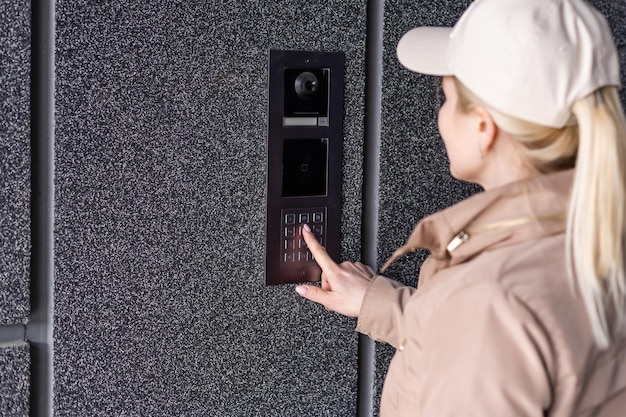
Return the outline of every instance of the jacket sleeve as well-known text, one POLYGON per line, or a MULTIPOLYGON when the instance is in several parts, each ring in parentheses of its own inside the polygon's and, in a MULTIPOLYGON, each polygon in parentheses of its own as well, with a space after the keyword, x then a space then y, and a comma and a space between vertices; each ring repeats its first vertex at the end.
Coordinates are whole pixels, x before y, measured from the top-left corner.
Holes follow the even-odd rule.
POLYGON ((386 342, 397 348, 399 344, 399 325, 401 322, 405 304, 416 289, 415 288, 406 286, 394 280, 380 276, 376 276, 365 295, 358 318, 356 330, 378 341, 386 342))
POLYGON ((493 416, 542 417, 551 404, 553 387, 551 381, 554 370, 553 346, 541 321, 525 302, 492 283, 481 282, 459 289, 447 297, 418 337, 421 342, 421 351, 411 358, 404 357, 400 362, 409 368, 407 374, 417 376, 416 380, 406 382, 414 385, 420 411, 417 415, 426 416, 449 417, 461 415, 466 417, 493 416))

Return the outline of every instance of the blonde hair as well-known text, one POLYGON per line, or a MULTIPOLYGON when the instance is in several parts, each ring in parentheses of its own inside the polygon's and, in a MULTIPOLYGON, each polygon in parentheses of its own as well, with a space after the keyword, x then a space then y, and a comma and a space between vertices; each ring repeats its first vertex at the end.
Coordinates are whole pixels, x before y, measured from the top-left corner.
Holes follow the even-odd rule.
POLYGON ((581 292, 597 346, 604 349, 609 346, 614 327, 623 324, 626 287, 624 266, 626 227, 626 121, 616 88, 611 86, 602 88, 576 102, 572 109, 573 115, 565 127, 559 129, 543 126, 517 119, 501 113, 487 105, 455 78, 461 109, 466 111, 476 104, 480 104, 488 110, 498 127, 510 134, 531 171, 537 173, 548 173, 570 168, 576 166, 573 188, 567 216, 566 241, 566 261, 570 278, 581 292))

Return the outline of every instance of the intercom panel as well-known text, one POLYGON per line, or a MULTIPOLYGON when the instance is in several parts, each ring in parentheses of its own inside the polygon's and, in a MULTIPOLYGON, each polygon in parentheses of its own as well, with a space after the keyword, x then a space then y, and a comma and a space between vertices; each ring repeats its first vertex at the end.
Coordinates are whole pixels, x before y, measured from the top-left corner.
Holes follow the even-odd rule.
POLYGON ((302 225, 308 224, 319 241, 335 261, 339 261, 342 169, 344 54, 339 52, 318 52, 270 50, 268 125, 267 150, 266 254, 266 285, 320 281, 321 270, 313 258, 302 237, 302 225))

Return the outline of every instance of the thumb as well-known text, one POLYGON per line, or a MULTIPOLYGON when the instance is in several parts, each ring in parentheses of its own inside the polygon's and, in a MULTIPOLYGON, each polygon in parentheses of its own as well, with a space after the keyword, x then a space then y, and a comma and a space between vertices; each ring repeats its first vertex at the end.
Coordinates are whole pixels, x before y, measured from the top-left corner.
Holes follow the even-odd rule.
POLYGON ((300 285, 295 288, 295 291, 302 297, 317 303, 319 303, 325 306, 328 299, 328 292, 316 286, 306 285, 300 285))

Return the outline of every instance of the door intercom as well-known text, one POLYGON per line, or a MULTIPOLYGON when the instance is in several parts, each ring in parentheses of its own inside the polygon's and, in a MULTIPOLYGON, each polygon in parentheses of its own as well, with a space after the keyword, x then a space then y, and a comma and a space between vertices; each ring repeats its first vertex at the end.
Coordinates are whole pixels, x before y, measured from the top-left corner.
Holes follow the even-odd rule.
POLYGON ((267 175, 266 234, 266 285, 319 281, 321 270, 313 258, 302 237, 302 226, 307 223, 333 260, 338 261, 340 248, 341 171, 343 128, 343 98, 344 54, 337 52, 315 52, 271 50, 269 73, 269 107, 267 175))

